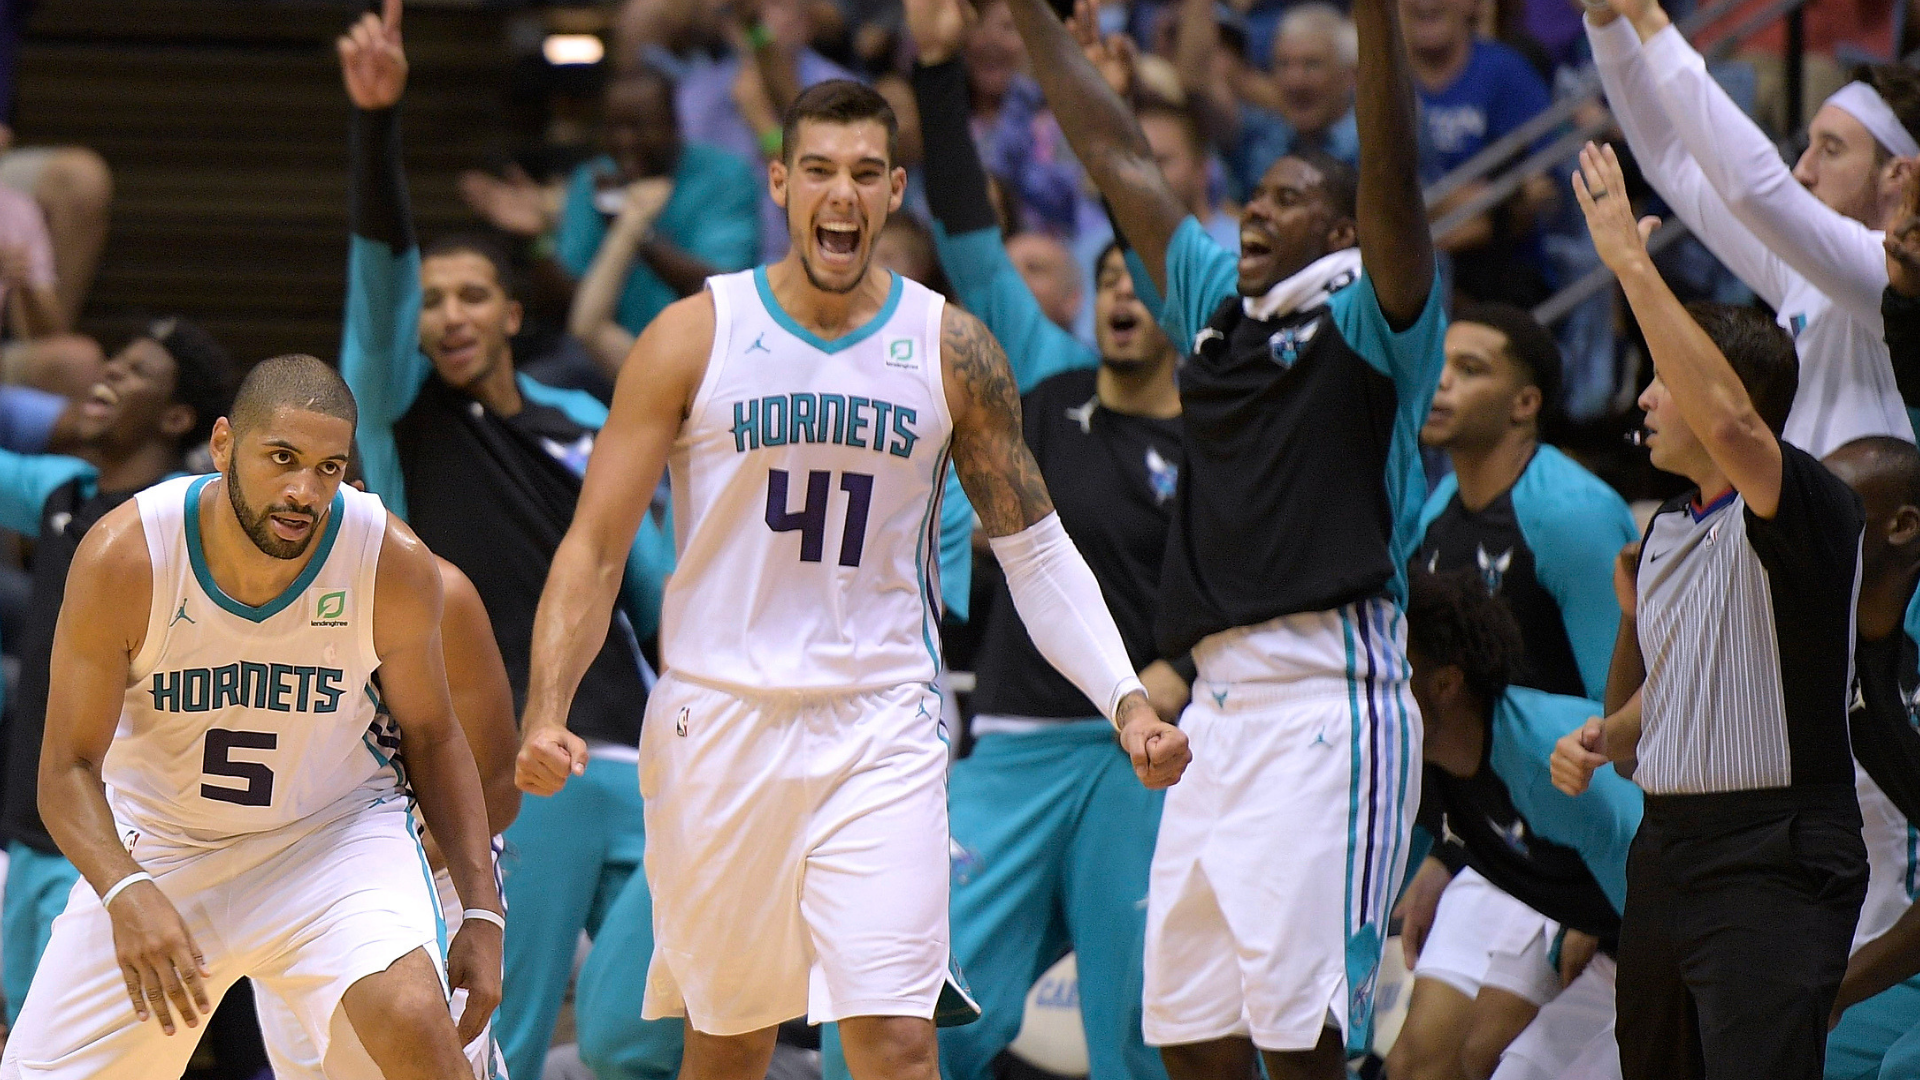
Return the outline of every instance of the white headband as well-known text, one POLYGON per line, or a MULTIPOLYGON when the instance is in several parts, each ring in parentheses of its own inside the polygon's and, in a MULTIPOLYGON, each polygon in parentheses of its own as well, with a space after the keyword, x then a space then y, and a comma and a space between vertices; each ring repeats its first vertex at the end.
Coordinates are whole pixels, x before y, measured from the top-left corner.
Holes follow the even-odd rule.
POLYGON ((1913 157, 1920 154, 1920 145, 1877 91, 1867 83, 1856 81, 1847 84, 1828 98, 1826 104, 1838 107, 1860 122, 1882 146, 1896 156, 1913 157))

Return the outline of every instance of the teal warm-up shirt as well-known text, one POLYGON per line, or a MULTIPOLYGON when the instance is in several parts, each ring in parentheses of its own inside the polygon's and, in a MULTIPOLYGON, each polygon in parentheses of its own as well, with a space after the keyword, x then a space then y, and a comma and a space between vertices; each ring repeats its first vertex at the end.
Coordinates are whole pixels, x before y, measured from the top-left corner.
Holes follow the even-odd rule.
POLYGON ((1449 473, 1427 500, 1420 517, 1417 565, 1440 573, 1470 567, 1481 572, 1491 593, 1505 599, 1520 625, 1526 648, 1519 684, 1554 693, 1601 699, 1621 616, 1612 583, 1616 554, 1640 536, 1628 506, 1617 492, 1555 448, 1541 444, 1515 484, 1479 511, 1470 511, 1460 502, 1457 477, 1449 473))
MULTIPOLYGON (((702 143, 685 143, 673 175, 674 190, 652 226, 654 233, 723 274, 754 266, 761 248, 759 229, 759 181, 749 164, 727 151, 702 143)), ((556 259, 575 277, 585 274, 606 235, 609 219, 594 206, 598 177, 614 174, 613 159, 603 156, 580 166, 570 179, 556 234, 556 259)), ((631 333, 640 334, 659 312, 680 296, 642 260, 635 260, 616 307, 616 321, 631 333)))

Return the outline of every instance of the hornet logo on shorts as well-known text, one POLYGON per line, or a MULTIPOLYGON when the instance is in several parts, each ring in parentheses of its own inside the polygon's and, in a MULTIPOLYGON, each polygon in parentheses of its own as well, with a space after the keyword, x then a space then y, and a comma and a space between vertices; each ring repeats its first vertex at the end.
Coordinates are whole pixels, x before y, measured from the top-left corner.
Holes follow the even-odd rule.
POLYGON ((957 885, 967 885, 986 869, 983 857, 971 849, 950 838, 949 847, 952 882, 957 885))
POLYGON ((349 604, 350 592, 344 589, 315 590, 310 627, 343 627, 349 625, 350 619, 349 604))
POLYGON ((1148 473, 1149 485, 1155 497, 1156 505, 1163 505, 1174 496, 1178 478, 1178 466, 1164 458, 1155 448, 1150 446, 1146 451, 1145 462, 1148 473))

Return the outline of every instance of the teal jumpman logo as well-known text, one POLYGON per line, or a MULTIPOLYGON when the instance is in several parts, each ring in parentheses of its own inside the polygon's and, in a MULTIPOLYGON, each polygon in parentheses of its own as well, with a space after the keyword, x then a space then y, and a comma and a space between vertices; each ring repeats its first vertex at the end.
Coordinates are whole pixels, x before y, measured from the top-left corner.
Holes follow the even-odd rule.
POLYGON ((197 625, 197 622, 188 615, 185 610, 186 600, 183 598, 177 611, 170 621, 168 625, 170 627, 183 620, 191 624, 197 625))
POLYGON ((770 349, 764 345, 764 332, 761 332, 745 352, 749 354, 757 350, 762 352, 771 353, 770 349))

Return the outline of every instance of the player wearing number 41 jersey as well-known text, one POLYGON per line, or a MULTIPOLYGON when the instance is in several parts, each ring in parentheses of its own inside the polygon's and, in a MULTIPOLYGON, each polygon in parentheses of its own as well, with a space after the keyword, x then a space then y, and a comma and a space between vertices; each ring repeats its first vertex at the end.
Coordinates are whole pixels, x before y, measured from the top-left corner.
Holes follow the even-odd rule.
POLYGON ((670 306, 635 343, 540 605, 518 778, 524 789, 547 795, 583 769, 586 746, 564 728, 568 699, 599 644, 589 627, 612 605, 621 563, 656 477, 670 463, 679 559, 664 600, 661 637, 665 676, 650 701, 640 749, 656 939, 643 1014, 687 1017, 686 1075, 755 1080, 766 1072, 777 1023, 805 1012, 814 1022, 835 1021, 855 1080, 935 1075, 934 1022, 964 1022, 976 1014, 948 960, 948 838, 938 696, 933 536, 941 484, 950 460, 986 528, 1035 645, 1115 722, 1143 782, 1170 785, 1186 765, 1185 737, 1153 714, 1092 575, 1061 527, 1022 435, 1019 396, 1002 351, 976 319, 870 262, 874 243, 904 194, 904 171, 894 166, 895 119, 884 98, 850 81, 811 87, 788 110, 784 158, 769 164, 770 191, 788 215, 792 252, 777 266, 710 280, 704 293, 670 306))
POLYGON ((451 1080, 472 1075, 460 1044, 478 1032, 499 999, 502 921, 479 776, 450 704, 439 635, 441 580, 432 556, 374 497, 341 487, 357 410, 338 374, 311 356, 265 360, 248 377, 210 440, 220 475, 181 478, 150 488, 94 525, 76 553, 55 639, 40 780, 40 809, 53 837, 85 879, 74 886, 0 1063, 0 1076, 113 1080, 180 1075, 198 1040, 185 1033, 243 976, 292 1015, 319 1060, 344 1031, 356 1037, 368 1066, 389 1080, 451 1080), (414 820, 415 796, 462 899, 467 920, 449 946, 414 820), (447 1009, 447 985, 470 992, 458 1029, 447 1009))

